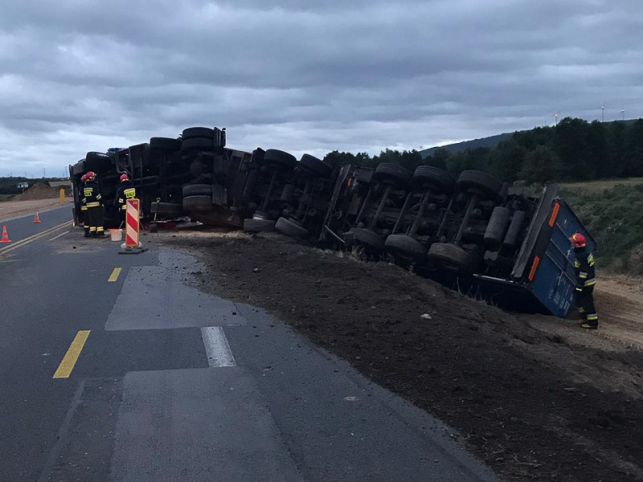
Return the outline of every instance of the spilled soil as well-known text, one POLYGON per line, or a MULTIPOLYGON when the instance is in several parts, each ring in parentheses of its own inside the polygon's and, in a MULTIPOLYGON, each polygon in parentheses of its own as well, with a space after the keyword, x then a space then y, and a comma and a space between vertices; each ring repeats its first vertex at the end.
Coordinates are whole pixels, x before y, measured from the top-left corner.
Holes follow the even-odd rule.
MULTIPOLYGON (((643 354, 636 343, 627 343, 628 335, 604 336, 619 322, 604 318, 599 332, 583 332, 572 322, 544 316, 507 313, 479 301, 472 300, 393 265, 382 263, 362 263, 340 253, 310 248, 278 235, 249 236, 237 233, 163 233, 158 241, 179 245, 201 258, 209 269, 200 275, 200 288, 267 309, 324 348, 344 358, 370 379, 436 415, 456 430, 465 444, 506 480, 643 480, 643 354)), ((598 308, 614 299, 614 293, 599 297, 598 308)))

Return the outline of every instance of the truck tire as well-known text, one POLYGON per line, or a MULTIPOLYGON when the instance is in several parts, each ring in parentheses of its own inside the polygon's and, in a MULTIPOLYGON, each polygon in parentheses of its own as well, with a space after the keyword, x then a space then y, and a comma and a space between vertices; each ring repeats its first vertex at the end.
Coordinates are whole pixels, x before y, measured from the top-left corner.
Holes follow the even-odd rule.
POLYGON ((352 237, 354 244, 358 244, 366 247, 378 252, 384 251, 384 243, 380 236, 373 231, 369 229, 361 228, 353 228, 347 233, 348 237, 352 237))
POLYGON ((486 248, 491 251, 496 251, 500 248, 505 237, 511 214, 508 208, 497 206, 493 210, 485 231, 483 238, 486 248))
POLYGON ((321 160, 313 156, 308 154, 304 154, 299 162, 299 166, 305 169, 309 172, 317 176, 323 178, 329 178, 332 172, 332 168, 321 160))
POLYGON ((161 137, 151 137, 149 144, 151 149, 160 149, 164 150, 175 151, 179 150, 181 146, 181 142, 177 139, 161 137))
POLYGON ((404 259, 413 261, 420 262, 426 259, 427 249, 417 240, 410 236, 402 234, 393 234, 386 237, 385 246, 386 250, 394 255, 404 259))
POLYGON ((85 167, 85 162, 86 161, 82 160, 74 164, 72 168, 72 173, 74 176, 84 174, 87 170, 85 167))
POLYGON ((297 164, 297 161, 295 157, 288 153, 280 150, 273 149, 269 149, 264 152, 263 162, 270 165, 290 170, 294 168, 297 164))
POLYGON ((214 147, 213 140, 212 138, 198 137, 191 137, 182 141, 181 147, 181 151, 201 150, 212 150, 214 147))
POLYGON ((430 247, 427 254, 428 258, 437 268, 459 273, 467 273, 471 272, 473 265, 473 259, 469 253, 459 246, 449 243, 433 243, 430 247))
POLYGON ((189 212, 196 211, 198 212, 209 211, 213 209, 213 207, 211 195, 191 195, 193 196, 183 197, 183 209, 189 212))
POLYGON ((96 152, 87 152, 84 166, 87 171, 93 171, 99 173, 101 173, 110 169, 112 163, 111 159, 107 154, 96 152))
POLYGON ((275 221, 271 220, 263 219, 246 218, 243 222, 243 230, 250 233, 269 232, 275 231, 275 221))
POLYGON ((274 219, 272 218, 271 217, 269 213, 257 209, 253 214, 252 218, 254 219, 263 220, 271 220, 274 224, 274 219))
POLYGON ((453 191, 455 184, 455 180, 451 174, 442 169, 431 166, 421 165, 416 168, 412 176, 413 182, 416 186, 428 185, 432 191, 438 194, 444 193, 448 194, 453 191))
POLYGON ((183 209, 182 204, 178 203, 162 202, 152 202, 150 205, 150 212, 153 214, 157 214, 163 216, 178 216, 182 214, 183 209))
POLYGON ((373 179, 382 181, 383 180, 390 181, 399 185, 403 185, 407 183, 411 177, 411 175, 409 171, 401 166, 393 163, 379 163, 373 175, 373 179))
POLYGON ((303 227, 298 223, 292 220, 280 216, 275 225, 276 230, 285 235, 290 237, 297 238, 306 238, 309 234, 308 230, 303 227))
POLYGON ((191 127, 183 130, 182 135, 183 140, 194 138, 208 138, 212 141, 214 135, 214 131, 212 128, 204 127, 191 127))
POLYGON ((212 186, 209 184, 185 184, 182 189, 183 197, 198 195, 203 195, 212 196, 212 186))
POLYGON ((521 210, 516 210, 513 215, 505 236, 503 241, 503 245, 509 248, 515 247, 520 241, 519 236, 526 216, 526 212, 521 210))
POLYGON ((475 170, 467 170, 462 171, 457 181, 457 184, 462 191, 481 195, 489 199, 497 199, 503 187, 503 183, 495 177, 490 174, 483 171, 475 170))

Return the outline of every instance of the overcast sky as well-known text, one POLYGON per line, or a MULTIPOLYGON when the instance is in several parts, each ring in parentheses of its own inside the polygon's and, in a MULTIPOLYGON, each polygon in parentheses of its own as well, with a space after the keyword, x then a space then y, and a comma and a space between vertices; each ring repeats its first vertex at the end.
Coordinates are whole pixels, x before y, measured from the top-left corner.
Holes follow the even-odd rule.
POLYGON ((417 148, 553 123, 554 113, 600 120, 603 102, 607 119, 643 116, 643 4, 638 0, 436 0, 227 0, 212 2, 193 0, 3 0, 0 9, 0 176, 12 174, 62 175, 65 166, 83 157, 86 151, 146 142, 150 136, 177 136, 184 127, 202 125, 228 127, 228 145, 249 151, 258 146, 322 155, 333 149, 376 153, 383 148, 417 148))

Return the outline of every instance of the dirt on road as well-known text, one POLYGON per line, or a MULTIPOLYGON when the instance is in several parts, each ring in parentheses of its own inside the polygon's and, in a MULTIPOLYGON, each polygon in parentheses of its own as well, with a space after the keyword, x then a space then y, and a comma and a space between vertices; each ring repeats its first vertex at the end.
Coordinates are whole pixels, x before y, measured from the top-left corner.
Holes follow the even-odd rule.
MULTIPOLYGON (((60 203, 58 198, 54 199, 22 200, 15 200, 0 202, 0 222, 13 218, 30 214, 34 214, 37 210, 40 213, 44 212, 49 209, 60 207, 60 203)), ((66 199, 66 203, 72 202, 70 199, 66 199)))
MULTIPOLYGON (((506 480, 643 480, 643 353, 640 349, 641 326, 636 316, 604 315, 599 332, 583 332, 572 322, 539 315, 512 314, 464 296, 386 263, 362 263, 339 253, 306 247, 278 235, 250 236, 238 233, 166 233, 154 235, 156 241, 180 246, 203 259, 208 271, 195 273, 199 288, 267 309, 324 348, 349 361, 367 377, 441 418, 460 433, 456 435, 506 480)), ((628 297, 607 282, 606 289, 598 294, 598 308, 604 312, 620 309, 630 313, 628 297)))

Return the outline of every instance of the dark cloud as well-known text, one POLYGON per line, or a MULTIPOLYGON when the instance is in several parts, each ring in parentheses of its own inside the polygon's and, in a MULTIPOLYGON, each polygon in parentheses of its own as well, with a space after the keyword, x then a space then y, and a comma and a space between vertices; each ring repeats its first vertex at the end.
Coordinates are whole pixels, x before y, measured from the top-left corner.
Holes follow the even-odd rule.
POLYGON ((643 11, 637 1, 570 0, 514 1, 504 0, 386 1, 294 0, 150 1, 146 2, 81 0, 37 1, 4 0, 0 24, 0 175, 27 171, 40 174, 45 166, 53 172, 81 157, 85 151, 141 142, 153 135, 175 136, 188 125, 226 125, 230 144, 248 150, 258 146, 284 148, 298 154, 306 150, 320 155, 332 149, 379 151, 383 147, 413 148, 551 123, 555 112, 596 119, 604 102, 607 118, 618 118, 624 108, 628 117, 643 115, 642 60, 643 11))

